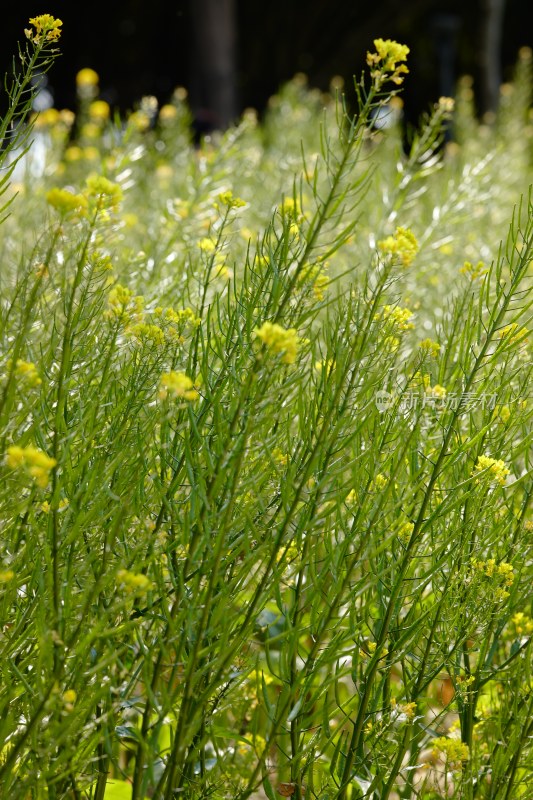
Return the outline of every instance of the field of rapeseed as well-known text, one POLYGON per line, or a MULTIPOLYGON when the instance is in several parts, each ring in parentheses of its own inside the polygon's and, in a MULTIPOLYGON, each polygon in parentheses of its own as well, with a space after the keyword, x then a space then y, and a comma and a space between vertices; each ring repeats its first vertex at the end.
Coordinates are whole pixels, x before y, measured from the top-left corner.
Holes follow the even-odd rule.
POLYGON ((298 76, 273 98, 263 120, 248 110, 237 125, 194 146, 185 91, 178 88, 167 106, 146 97, 125 121, 114 117, 98 92, 98 75, 88 67, 77 74, 78 112, 50 109, 31 119, 32 76, 53 66, 62 23, 46 14, 31 20, 9 89, 9 108, 0 123, 0 526, 0 796, 17 800, 208 800, 291 797, 295 800, 530 800, 533 790, 532 397, 533 121, 530 110, 532 55, 521 51, 514 83, 502 87, 499 115, 479 124, 468 79, 461 81, 455 102, 442 97, 405 144, 401 121, 401 83, 408 78, 408 47, 376 38, 355 87, 324 97, 298 76))

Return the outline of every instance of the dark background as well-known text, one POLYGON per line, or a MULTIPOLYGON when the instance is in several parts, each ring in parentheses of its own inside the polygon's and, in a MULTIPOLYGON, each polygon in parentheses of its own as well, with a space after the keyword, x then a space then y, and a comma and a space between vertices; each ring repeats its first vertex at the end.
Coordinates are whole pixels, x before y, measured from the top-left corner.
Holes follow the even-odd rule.
POLYGON ((30 16, 46 12, 63 19, 63 34, 59 43, 62 53, 49 78, 56 106, 75 108, 75 73, 88 65, 101 74, 101 96, 121 111, 132 108, 143 95, 154 94, 164 103, 178 84, 188 88, 193 111, 202 124, 224 126, 249 105, 262 111, 269 96, 298 71, 307 73, 310 84, 326 90, 333 75, 341 75, 348 81, 364 67, 365 55, 375 37, 392 38, 410 45, 409 74, 403 94, 408 118, 414 118, 441 94, 452 94, 456 78, 465 73, 473 75, 478 113, 496 108, 499 83, 511 77, 519 46, 533 45, 532 0, 365 0, 178 0, 174 2, 134 0, 127 2, 54 0, 44 3, 23 1, 3 7, 0 65, 5 73, 30 16))

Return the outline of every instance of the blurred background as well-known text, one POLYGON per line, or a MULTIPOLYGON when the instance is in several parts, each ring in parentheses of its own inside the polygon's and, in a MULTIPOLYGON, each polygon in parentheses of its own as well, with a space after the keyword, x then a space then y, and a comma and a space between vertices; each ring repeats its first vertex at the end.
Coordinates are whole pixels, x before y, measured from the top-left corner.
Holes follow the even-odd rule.
POLYGON ((477 110, 480 117, 497 109, 500 83, 511 78, 519 47, 533 45, 533 29, 530 24, 532 0, 378 0, 268 0, 139 0, 80 3, 52 0, 44 5, 23 1, 3 6, 3 44, 0 60, 3 73, 10 70, 10 60, 30 16, 46 12, 63 19, 62 56, 54 66, 41 102, 74 109, 76 103, 75 74, 82 67, 90 67, 99 72, 102 98, 121 111, 134 108, 143 95, 155 95, 161 103, 168 101, 176 85, 187 88, 198 131, 229 125, 247 106, 262 111, 271 95, 298 71, 306 74, 311 85, 327 91, 333 76, 343 76, 348 88, 354 74, 358 75, 365 65, 365 55, 375 37, 396 39, 410 46, 409 75, 403 94, 407 120, 413 120, 441 95, 453 95, 456 81, 463 74, 473 75, 477 110))

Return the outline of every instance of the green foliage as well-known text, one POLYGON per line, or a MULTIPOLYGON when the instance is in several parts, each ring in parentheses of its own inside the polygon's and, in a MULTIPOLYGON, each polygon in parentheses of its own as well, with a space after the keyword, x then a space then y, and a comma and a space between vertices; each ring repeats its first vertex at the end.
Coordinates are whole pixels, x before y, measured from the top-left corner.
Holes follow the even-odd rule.
POLYGON ((267 797, 504 800, 527 797, 532 778, 531 571, 531 340, 533 201, 527 187, 531 161, 526 69, 511 89, 523 104, 505 105, 494 127, 478 126, 465 107, 453 118, 460 142, 442 146, 452 107, 440 100, 404 153, 400 126, 378 130, 377 112, 401 107, 373 58, 372 83, 356 83, 356 112, 293 81, 280 92, 261 126, 249 112, 236 127, 193 148, 183 89, 158 113, 148 98, 123 126, 98 98, 94 74, 78 80, 80 103, 74 139, 69 141, 69 114, 49 111, 35 121, 35 134, 45 143, 46 162, 37 170, 29 152, 18 164, 10 214, 1 228, 0 420, 2 538, 0 544, 0 785, 8 797, 94 800, 267 797), (510 133, 523 137, 520 160, 499 164, 510 133))

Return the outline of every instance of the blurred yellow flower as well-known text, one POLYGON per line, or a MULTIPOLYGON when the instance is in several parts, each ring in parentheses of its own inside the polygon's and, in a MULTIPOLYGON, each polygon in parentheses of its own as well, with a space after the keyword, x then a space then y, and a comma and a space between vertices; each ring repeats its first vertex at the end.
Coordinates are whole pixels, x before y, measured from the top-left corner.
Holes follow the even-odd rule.
POLYGON ((179 372, 171 371, 162 375, 160 383, 159 398, 164 400, 171 396, 175 398, 182 398, 189 401, 195 400, 199 397, 199 393, 194 387, 193 381, 184 372, 179 372))
POLYGON ((33 478, 36 484, 41 488, 45 488, 48 484, 51 470, 57 465, 56 459, 50 457, 45 453, 39 449, 32 446, 22 447, 14 445, 7 448, 6 460, 6 464, 9 468, 14 470, 24 468, 28 475, 33 478))
POLYGON ((78 87, 94 87, 98 85, 99 81, 99 77, 98 73, 94 70, 90 68, 83 68, 77 73, 76 78, 76 83, 78 87))

